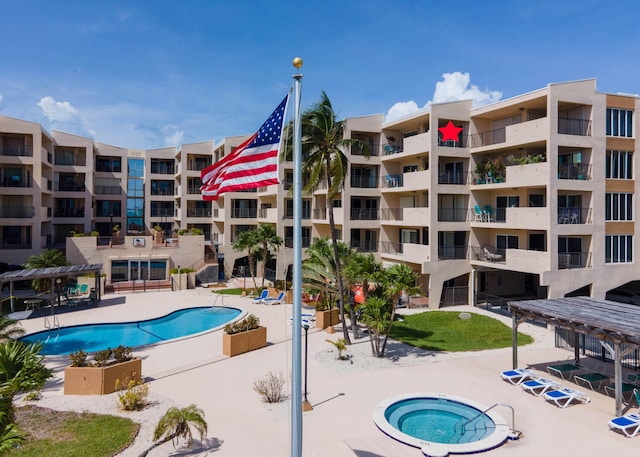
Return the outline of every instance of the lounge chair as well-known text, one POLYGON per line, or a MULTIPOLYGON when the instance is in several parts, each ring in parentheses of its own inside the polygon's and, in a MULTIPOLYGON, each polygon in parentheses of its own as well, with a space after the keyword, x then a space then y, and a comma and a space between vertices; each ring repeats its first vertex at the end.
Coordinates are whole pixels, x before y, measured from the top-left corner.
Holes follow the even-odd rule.
POLYGON ((562 388, 550 390, 544 393, 543 396, 545 400, 550 401, 554 403, 561 408, 565 408, 571 404, 574 400, 579 401, 583 403, 589 403, 590 399, 587 394, 576 390, 562 387, 562 388))
POLYGON ((78 293, 81 295, 85 295, 89 293, 89 285, 87 284, 82 284, 79 289, 78 293))
POLYGON ((605 367, 601 365, 594 370, 586 373, 574 375, 574 381, 579 385, 588 386, 592 390, 599 390, 603 382, 609 380, 610 376, 605 374, 605 367))
POLYGON ((548 379, 544 378, 534 378, 522 382, 520 385, 524 390, 529 392, 535 396, 540 396, 544 394, 553 389, 559 388, 563 387, 559 383, 553 380, 548 379))
POLYGON ((511 370, 503 371, 500 375, 502 379, 509 382, 514 385, 519 385, 523 382, 527 380, 536 376, 534 372, 528 369, 524 368, 518 368, 511 370))
POLYGON ((60 305, 63 306, 68 306, 70 309, 72 306, 77 308, 77 307, 79 303, 76 299, 70 298, 68 294, 64 292, 63 296, 65 301, 61 301, 60 305))
POLYGON ((486 247, 483 247, 483 253, 485 260, 493 262, 500 261, 504 260, 504 256, 495 252, 486 247))
POLYGON ((626 437, 631 438, 637 435, 640 431, 640 415, 633 413, 611 419, 608 424, 611 429, 622 431, 626 437))
POLYGON ((562 363, 564 364, 552 365, 547 366, 547 370, 549 374, 553 374, 558 376, 565 380, 570 380, 573 372, 578 371, 582 368, 572 363, 562 363))
POLYGON ((263 301, 264 304, 270 306, 270 305, 279 304, 283 304, 286 302, 285 297, 285 292, 280 292, 279 296, 276 298, 270 297, 266 297, 263 301))
POLYGON ((268 293, 269 293, 268 289, 263 289, 263 290, 260 295, 252 300, 254 304, 260 304, 264 303, 264 300, 268 297, 268 293))
MULTIPOLYGON (((640 387, 636 384, 637 380, 636 374, 628 373, 626 377, 624 382, 622 382, 622 395, 625 401, 630 401, 631 396, 638 387, 640 387)), ((606 394, 610 396, 615 397, 615 383, 611 382, 609 385, 605 385, 604 389, 606 394)))

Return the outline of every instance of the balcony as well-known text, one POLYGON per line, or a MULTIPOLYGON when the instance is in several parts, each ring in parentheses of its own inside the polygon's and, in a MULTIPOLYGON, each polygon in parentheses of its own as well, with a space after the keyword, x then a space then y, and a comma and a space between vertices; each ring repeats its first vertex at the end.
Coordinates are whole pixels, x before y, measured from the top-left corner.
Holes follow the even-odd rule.
POLYGON ((558 209, 558 224, 592 224, 591 208, 579 208, 563 207, 558 209))
POLYGON ((162 163, 151 161, 151 174, 171 175, 175 174, 175 168, 173 163, 162 163))
POLYGON ((154 196, 174 196, 175 192, 174 188, 153 188, 152 186, 151 191, 151 195, 154 196))
POLYGON ((201 171, 203 170, 212 164, 213 163, 209 160, 189 160, 187 164, 187 170, 190 171, 201 171))
POLYGON ((468 249, 467 245, 456 245, 452 246, 438 246, 438 260, 450 260, 467 259, 467 253, 468 249))
POLYGON ((32 180, 30 175, 26 174, 12 174, 12 175, 4 175, 0 181, 0 187, 23 188, 32 188, 32 180))
POLYGON ((380 243, 380 253, 395 257, 399 260, 412 263, 421 264, 426 261, 429 261, 430 255, 430 249, 428 245, 417 244, 413 243, 401 243, 384 241, 380 243))
POLYGON ((0 218, 31 218, 35 215, 35 211, 34 207, 25 206, 21 205, 4 205, 0 207, 0 218))
POLYGON ((562 118, 558 118, 558 134, 563 134, 585 136, 591 136, 591 121, 587 119, 562 118))
POLYGON ((98 186, 94 186, 94 193, 98 195, 120 195, 122 192, 122 188, 119 186, 104 186, 96 185, 98 186))
POLYGON ((231 213, 231 218, 257 218, 257 208, 232 208, 231 213))
POLYGON ((209 208, 187 208, 187 217, 211 217, 212 215, 212 210, 209 208))
POLYGON ((84 217, 84 208, 75 209, 71 208, 59 208, 61 209, 56 209, 54 213, 54 217, 68 217, 66 218, 73 217, 84 217))
POLYGON ((542 141, 548 137, 548 121, 546 116, 536 117, 531 115, 527 121, 521 123, 521 118, 519 115, 512 118, 512 123, 504 127, 482 132, 476 133, 469 136, 469 144, 471 148, 480 148, 487 147, 487 149, 496 144, 501 144, 502 147, 512 146, 532 143, 542 141))
POLYGON ((327 209, 325 208, 314 208, 313 211, 313 219, 318 220, 326 220, 328 216, 327 215, 327 209))
MULTIPOLYGON (((286 248, 293 248, 294 246, 294 241, 293 237, 286 237, 284 241, 284 244, 286 248)), ((311 242, 312 241, 310 237, 301 237, 301 243, 303 248, 307 248, 310 246, 311 242)))
POLYGON ((438 221, 443 222, 466 222, 468 219, 468 208, 454 208, 438 207, 438 221))
POLYGON ((378 246, 376 242, 370 241, 351 241, 350 246, 360 252, 378 252, 378 246))
POLYGON ((350 220, 379 220, 379 209, 375 208, 365 209, 356 209, 352 208, 350 212, 350 220))
POLYGON ((458 172, 454 171, 444 171, 439 173, 438 178, 438 184, 445 185, 467 185, 468 172, 462 171, 458 172))
POLYGON ((558 179, 583 180, 591 180, 591 165, 589 164, 575 163, 577 164, 562 164, 558 165, 558 179))
POLYGON ((351 145, 351 149, 350 154, 356 156, 363 156, 367 155, 372 156, 379 156, 379 150, 380 144, 367 145, 368 150, 366 154, 364 148, 360 145, 354 144, 356 145, 351 145))
POLYGON ((352 188, 379 188, 378 181, 378 176, 353 176, 352 174, 350 181, 352 188))
POLYGON ((83 192, 85 191, 85 187, 84 183, 63 183, 57 182, 55 186, 54 187, 54 191, 69 192, 83 192))
POLYGON ((29 144, 4 144, 0 149, 0 155, 4 156, 23 157, 33 157, 33 146, 29 144))
POLYGON ((174 208, 162 208, 156 209, 152 207, 150 211, 150 217, 174 217, 175 212, 174 208))
POLYGON ((572 269, 591 268, 591 252, 568 252, 564 253, 558 253, 558 269, 572 269))

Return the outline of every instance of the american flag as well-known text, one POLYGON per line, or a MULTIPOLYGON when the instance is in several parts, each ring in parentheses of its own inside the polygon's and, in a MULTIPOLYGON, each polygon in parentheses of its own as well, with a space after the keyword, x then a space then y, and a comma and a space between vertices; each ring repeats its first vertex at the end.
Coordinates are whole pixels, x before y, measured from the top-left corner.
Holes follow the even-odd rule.
POLYGON ((278 158, 280 146, 280 142, 289 95, 287 95, 267 120, 255 134, 239 146, 231 153, 202 171, 201 176, 202 185, 200 189, 204 200, 217 200, 220 193, 250 189, 274 184, 278 184, 278 158))

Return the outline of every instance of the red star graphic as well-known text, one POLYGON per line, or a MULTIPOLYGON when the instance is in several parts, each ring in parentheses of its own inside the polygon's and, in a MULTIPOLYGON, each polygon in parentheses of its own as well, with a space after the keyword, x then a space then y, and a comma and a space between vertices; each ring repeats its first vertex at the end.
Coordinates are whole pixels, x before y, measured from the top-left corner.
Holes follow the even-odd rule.
POLYGON ((447 140, 459 141, 459 133, 464 129, 461 127, 456 127, 451 120, 447 125, 438 129, 442 133, 442 137, 441 142, 449 141, 447 140))

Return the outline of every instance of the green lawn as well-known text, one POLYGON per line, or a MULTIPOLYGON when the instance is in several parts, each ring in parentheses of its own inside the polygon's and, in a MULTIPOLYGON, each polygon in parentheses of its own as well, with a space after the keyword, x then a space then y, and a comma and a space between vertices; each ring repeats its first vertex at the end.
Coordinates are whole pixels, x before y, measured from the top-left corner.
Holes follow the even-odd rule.
POLYGON ((130 419, 115 416, 86 413, 61 412, 35 406, 26 406, 17 410, 16 415, 18 427, 27 438, 20 449, 9 452, 5 456, 18 457, 87 457, 111 457, 130 444, 136 436, 139 426, 130 419))
MULTIPOLYGON (((415 347, 431 350, 455 352, 460 351, 473 351, 508 347, 512 346, 512 328, 497 320, 483 315, 470 313, 471 319, 465 320, 459 318, 460 312, 442 311, 431 311, 418 314, 402 316, 402 322, 395 322, 390 333, 390 337, 415 347)), ((518 331, 518 346, 533 343, 533 338, 518 331)))
MULTIPOLYGON (((235 295, 239 296, 242 295, 243 289, 241 288, 225 288, 223 289, 218 289, 212 290, 212 293, 222 294, 231 295, 235 295)), ((249 293, 250 289, 247 289, 247 293, 249 293)))

